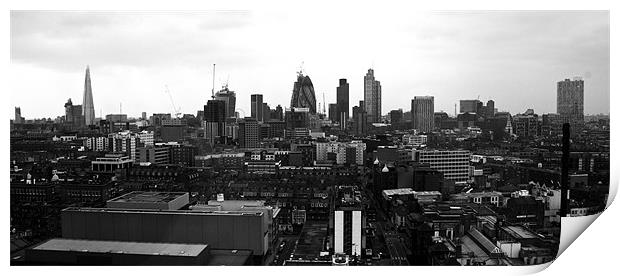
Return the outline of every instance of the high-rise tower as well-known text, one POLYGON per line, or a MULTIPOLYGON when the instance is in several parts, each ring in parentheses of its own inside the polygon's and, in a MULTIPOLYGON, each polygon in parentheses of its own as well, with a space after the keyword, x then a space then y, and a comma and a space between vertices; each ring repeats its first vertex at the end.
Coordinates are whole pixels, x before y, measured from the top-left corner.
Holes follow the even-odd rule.
POLYGON ((82 109, 82 114, 84 117, 86 126, 93 125, 95 124, 95 113, 93 101, 90 73, 88 65, 86 69, 84 91, 82 109))
POLYGON ((214 96, 216 100, 224 101, 226 106, 226 118, 235 117, 236 101, 236 94, 235 92, 228 89, 228 84, 225 84, 220 91, 216 92, 214 96))
POLYGON ((262 122, 264 118, 264 113, 263 115, 264 110, 263 101, 263 95, 261 94, 252 94, 251 97, 251 117, 255 119, 256 119, 257 122, 262 122))
POLYGON ((411 104, 411 111, 413 126, 413 128, 421 132, 429 132, 433 130, 434 126, 434 96, 415 96, 411 104))
POLYGON ((346 79, 339 79, 339 85, 337 88, 337 114, 336 121, 340 123, 341 129, 346 129, 346 125, 349 117, 349 85, 346 79))
MULTIPOLYGON (((578 125, 583 124, 584 120, 584 81, 580 78, 575 78, 574 80, 566 79, 557 83, 557 111, 563 123, 569 123, 572 125, 578 125)), ((574 127, 570 127, 572 132, 574 127)))
POLYGON ((290 107, 299 108, 309 108, 310 114, 317 114, 316 102, 316 98, 315 93, 312 82, 309 76, 304 76, 302 72, 299 70, 297 80, 294 84, 290 107))
POLYGON ((365 111, 368 116, 368 123, 375 123, 380 121, 381 115, 381 87, 380 82, 375 80, 374 73, 374 69, 368 69, 368 71, 364 78, 364 95, 365 111))

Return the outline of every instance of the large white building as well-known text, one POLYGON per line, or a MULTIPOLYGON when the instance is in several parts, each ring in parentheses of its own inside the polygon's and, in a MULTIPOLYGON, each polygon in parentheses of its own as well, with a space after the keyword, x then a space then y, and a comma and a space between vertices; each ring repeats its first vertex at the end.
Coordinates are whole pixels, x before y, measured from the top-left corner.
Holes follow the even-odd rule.
POLYGON ((316 143, 316 162, 323 162, 328 160, 328 153, 336 153, 336 164, 347 164, 347 149, 355 149, 355 163, 358 165, 363 165, 364 159, 364 153, 366 149, 366 144, 361 141, 341 142, 332 141, 326 142, 316 143))
POLYGON ((333 246, 334 254, 361 255, 366 246, 364 230, 365 222, 361 200, 360 192, 354 186, 342 186, 338 188, 337 195, 334 199, 333 224, 333 246))
POLYGON ((109 138, 107 137, 89 137, 84 140, 84 145, 88 150, 95 151, 107 151, 108 149, 109 138))
POLYGON ((430 164, 431 169, 435 169, 444 174, 444 179, 453 180, 457 184, 462 184, 470 180, 470 163, 472 152, 465 150, 413 150, 413 160, 422 163, 430 164))
POLYGON ((404 134, 402 139, 404 144, 410 145, 414 147, 418 147, 427 143, 428 139, 427 135, 414 135, 406 134, 405 136, 404 134))
POLYGON ((136 149, 141 146, 154 146, 154 136, 152 131, 130 132, 132 131, 121 131, 123 132, 113 133, 109 134, 110 141, 108 142, 112 152, 126 152, 132 160, 136 161, 136 149))

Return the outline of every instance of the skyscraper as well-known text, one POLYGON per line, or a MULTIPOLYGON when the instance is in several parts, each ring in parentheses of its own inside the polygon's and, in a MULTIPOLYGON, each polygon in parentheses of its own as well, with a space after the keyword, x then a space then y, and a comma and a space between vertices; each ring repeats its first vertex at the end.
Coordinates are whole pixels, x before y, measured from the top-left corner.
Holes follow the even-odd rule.
POLYGON ((337 88, 337 116, 336 121, 340 123, 341 129, 346 129, 346 123, 349 117, 349 85, 346 79, 339 79, 339 85, 337 88))
POLYGON ((301 71, 298 74, 297 80, 294 84, 291 101, 290 107, 299 108, 309 108, 310 114, 316 114, 317 111, 316 106, 316 98, 315 93, 312 82, 309 76, 304 76, 301 71))
POLYGON ((24 118, 21 115, 21 108, 19 107, 15 107, 15 116, 14 123, 17 124, 22 124, 24 122, 24 118))
POLYGON ((263 103, 263 122, 266 122, 270 120, 270 111, 271 111, 270 107, 267 103, 263 103))
POLYGON ((257 120, 255 121, 262 122, 263 120, 263 112, 264 108, 263 103, 263 95, 261 94, 252 94, 251 97, 251 117, 255 119, 257 120))
POLYGON ((277 105, 275 109, 271 111, 272 115, 269 117, 273 120, 284 121, 284 114, 283 109, 281 105, 277 105))
POLYGON ((95 113, 94 108, 92 91, 91 84, 90 71, 88 65, 86 69, 84 91, 82 109, 82 114, 84 117, 86 126, 93 125, 95 124, 95 113))
POLYGON ((557 83, 557 112, 560 116, 561 123, 569 123, 572 125, 581 125, 584 121, 584 81, 580 78, 575 77, 574 80, 566 79, 557 83))
POLYGON ((310 114, 309 108, 296 108, 287 108, 285 112, 285 122, 286 126, 285 135, 288 138, 294 139, 303 138, 309 135, 310 127, 310 114))
POLYGON ((205 125, 205 138, 209 144, 214 145, 221 137, 225 136, 225 133, 226 105, 225 101, 217 100, 209 100, 204 107, 205 125))
POLYGON ((380 82, 375 80, 374 73, 374 69, 368 69, 368 71, 364 78, 364 101, 365 105, 364 109, 368 116, 368 123, 374 123, 379 122, 381 117, 381 87, 380 82))
POLYGON ((366 133, 367 123, 367 114, 364 109, 365 106, 364 101, 359 101, 359 105, 358 106, 354 106, 352 112, 354 124, 353 131, 354 129, 355 134, 360 135, 362 135, 366 133))
POLYGON ((429 132, 433 130, 434 126, 434 96, 415 96, 412 102, 411 107, 411 111, 413 124, 413 128, 421 132, 429 132))
POLYGON ((391 124, 399 124, 403 119, 403 110, 401 109, 397 109, 399 110, 394 110, 390 111, 389 115, 391 124))
POLYGON ((259 148, 259 134, 258 123, 255 118, 247 117, 239 123, 239 148, 259 148))
POLYGON ((494 102, 493 100, 489 100, 487 101, 486 110, 486 117, 493 117, 495 114, 495 109, 494 102))
POLYGON ((460 100, 460 113, 475 113, 481 115, 479 112, 478 108, 481 103, 479 100, 460 100))
POLYGON ((337 104, 329 104, 328 113, 329 119, 334 122, 337 122, 338 116, 338 111, 337 104))
POLYGON ((215 93, 215 99, 218 100, 224 101, 225 103, 226 115, 225 113, 226 118, 235 117, 236 99, 236 94, 235 92, 228 89, 228 85, 225 85, 221 90, 215 93))
POLYGON ((71 99, 68 99, 67 104, 66 102, 64 106, 65 108, 65 122, 68 124, 72 125, 74 127, 81 127, 83 126, 85 121, 84 118, 83 113, 83 109, 82 105, 73 105, 71 99))

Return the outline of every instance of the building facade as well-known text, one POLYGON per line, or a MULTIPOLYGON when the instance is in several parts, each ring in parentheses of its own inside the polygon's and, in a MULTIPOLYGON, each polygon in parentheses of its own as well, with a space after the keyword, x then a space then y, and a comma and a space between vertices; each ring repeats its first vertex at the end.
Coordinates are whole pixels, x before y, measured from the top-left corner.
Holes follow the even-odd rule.
POLYGON ((368 71, 364 78, 364 109, 368 116, 368 123, 375 123, 380 122, 381 114, 381 85, 379 81, 375 80, 374 71, 373 69, 368 69, 368 71))
POLYGON ((83 114, 86 126, 95 125, 95 113, 94 108, 92 91, 89 66, 88 65, 86 69, 85 82, 83 100, 83 106, 82 104, 83 110, 83 114))
POLYGON ((294 84, 291 101, 290 108, 308 108, 311 114, 317 114, 316 103, 316 97, 312 82, 309 76, 304 76, 302 72, 298 72, 297 80, 294 84))
POLYGON ((252 94, 251 97, 251 117, 255 119, 256 121, 261 122, 263 121, 263 95, 261 94, 252 94))
POLYGON ((419 131, 424 133, 432 131, 434 128, 434 96, 415 96, 411 104, 411 111, 413 124, 413 128, 419 131))
POLYGON ((336 121, 340 123, 341 129, 346 129, 346 123, 349 117, 349 85, 346 79, 339 79, 339 85, 337 88, 337 116, 336 121))
POLYGON ((557 112, 560 116, 563 123, 571 123, 571 125, 581 125, 584 121, 584 81, 579 78, 575 78, 572 80, 566 79, 557 83, 557 112))
POLYGON ((443 173, 445 179, 454 181, 455 183, 460 184, 466 183, 470 178, 470 168, 471 152, 464 150, 424 150, 420 151, 413 151, 413 160, 421 163, 430 164, 431 168, 443 173))
POLYGON ((239 123, 239 148, 255 148, 259 147, 259 132, 258 123, 255 118, 246 117, 244 120, 239 123))
POLYGON ((235 117, 236 101, 236 93, 233 91, 229 90, 227 85, 226 85, 219 91, 215 93, 215 100, 225 101, 225 116, 226 118, 235 117))

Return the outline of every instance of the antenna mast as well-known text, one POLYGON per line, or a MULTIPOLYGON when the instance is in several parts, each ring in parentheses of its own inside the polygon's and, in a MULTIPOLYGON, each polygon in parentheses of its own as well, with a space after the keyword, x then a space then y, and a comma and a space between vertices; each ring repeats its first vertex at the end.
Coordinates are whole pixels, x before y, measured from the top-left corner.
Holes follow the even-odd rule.
POLYGON ((213 73, 212 88, 212 99, 215 99, 214 91, 215 75, 215 68, 216 64, 213 64, 213 73))

